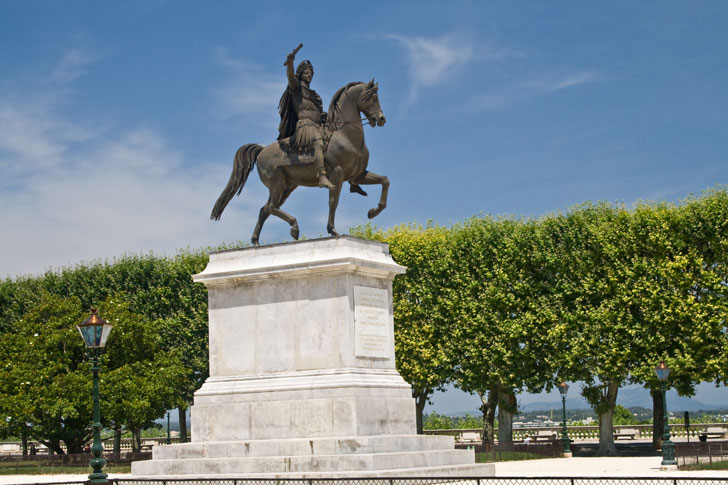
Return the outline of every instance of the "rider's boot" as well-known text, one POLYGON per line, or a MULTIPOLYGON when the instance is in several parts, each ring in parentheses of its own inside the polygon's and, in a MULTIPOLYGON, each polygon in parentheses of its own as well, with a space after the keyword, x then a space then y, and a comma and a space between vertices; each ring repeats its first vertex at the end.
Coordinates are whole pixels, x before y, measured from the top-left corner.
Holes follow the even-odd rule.
POLYGON ((357 184, 351 183, 350 181, 350 187, 349 189, 351 193, 357 193, 363 196, 367 196, 367 193, 357 184))
POLYGON ((326 172, 324 168, 320 168, 318 171, 318 186, 322 188, 334 189, 335 187, 327 177, 326 172))

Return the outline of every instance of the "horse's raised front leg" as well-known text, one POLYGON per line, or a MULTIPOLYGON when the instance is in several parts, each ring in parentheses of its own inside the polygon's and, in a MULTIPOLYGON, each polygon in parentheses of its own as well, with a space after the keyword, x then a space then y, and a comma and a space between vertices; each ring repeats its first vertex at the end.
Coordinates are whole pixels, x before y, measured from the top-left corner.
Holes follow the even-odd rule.
POLYGON ((368 211, 368 218, 374 218, 386 207, 389 184, 389 180, 387 176, 377 174, 371 171, 367 171, 352 181, 354 184, 367 185, 382 184, 382 190, 379 202, 376 208, 373 208, 368 211))
POLYGON ((333 189, 329 189, 329 214, 327 228, 327 232, 331 235, 335 237, 339 236, 335 229, 335 213, 337 208, 343 181, 343 172, 339 167, 329 173, 329 178, 335 187, 333 189))

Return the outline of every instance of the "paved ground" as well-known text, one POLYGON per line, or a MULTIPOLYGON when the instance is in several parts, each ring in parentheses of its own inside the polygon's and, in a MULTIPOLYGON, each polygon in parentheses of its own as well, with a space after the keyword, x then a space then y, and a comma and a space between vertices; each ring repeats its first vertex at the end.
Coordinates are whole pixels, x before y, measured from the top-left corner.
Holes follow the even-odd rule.
MULTIPOLYGON (((661 471, 660 466, 661 459, 658 455, 647 457, 582 457, 504 462, 496 463, 496 477, 628 477, 711 477, 728 479, 728 471, 661 471)), ((6 475, 0 477, 0 485, 48 483, 81 482, 87 480, 87 475, 6 475)), ((131 476, 123 474, 110 474, 110 478, 122 478, 131 476)))
POLYGON ((561 477, 565 476, 574 477, 709 477, 724 478, 728 480, 728 471, 662 471, 660 468, 661 456, 649 456, 647 457, 583 457, 501 462, 496 464, 496 477, 561 477))

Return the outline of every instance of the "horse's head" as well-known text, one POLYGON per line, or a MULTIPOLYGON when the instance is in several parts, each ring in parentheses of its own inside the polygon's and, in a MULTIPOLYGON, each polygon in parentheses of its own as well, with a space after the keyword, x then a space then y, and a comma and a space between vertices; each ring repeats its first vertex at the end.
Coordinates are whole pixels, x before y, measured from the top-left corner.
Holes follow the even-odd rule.
POLYGON ((384 126, 386 119, 380 106, 378 95, 378 84, 372 79, 369 83, 365 85, 359 96, 358 103, 358 108, 366 117, 371 126, 384 126))

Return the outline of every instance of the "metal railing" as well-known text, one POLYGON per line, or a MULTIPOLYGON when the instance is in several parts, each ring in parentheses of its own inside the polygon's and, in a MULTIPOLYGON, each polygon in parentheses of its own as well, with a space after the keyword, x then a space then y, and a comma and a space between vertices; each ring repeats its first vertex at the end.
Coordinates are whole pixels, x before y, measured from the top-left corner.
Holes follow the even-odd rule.
MULTIPOLYGON (((673 477, 669 478, 649 477, 496 477, 433 477, 431 478, 356 478, 334 479, 319 478, 311 479, 288 479, 284 478, 270 479, 179 479, 109 479, 111 483, 117 485, 282 485, 430 485, 451 483, 461 485, 717 485, 727 483, 728 479, 722 478, 707 478, 673 477)), ((80 485, 86 482, 56 482, 48 485, 56 485, 63 483, 67 485, 76 484, 80 485)))
POLYGON ((675 453, 678 466, 681 467, 698 464, 714 463, 715 462, 728 460, 728 442, 724 441, 712 443, 708 442, 682 443, 676 443, 675 453))

